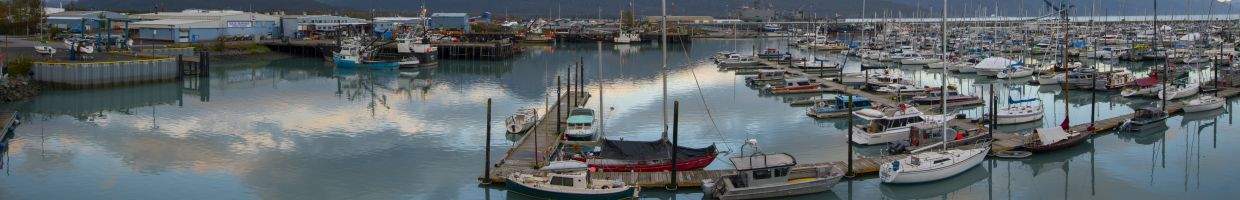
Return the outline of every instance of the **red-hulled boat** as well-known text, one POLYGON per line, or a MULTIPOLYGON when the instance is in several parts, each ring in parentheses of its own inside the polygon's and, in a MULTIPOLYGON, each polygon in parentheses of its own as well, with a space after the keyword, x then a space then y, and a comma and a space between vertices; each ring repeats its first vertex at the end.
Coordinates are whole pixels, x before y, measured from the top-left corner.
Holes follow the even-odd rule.
POLYGON ((715 144, 702 148, 692 148, 673 146, 668 140, 662 139, 655 141, 634 141, 610 140, 604 139, 600 145, 600 151, 591 156, 577 156, 572 159, 585 162, 591 167, 606 172, 652 172, 671 171, 673 164, 670 156, 672 148, 676 148, 676 161, 675 166, 678 171, 698 170, 704 168, 713 162, 717 154, 715 144))

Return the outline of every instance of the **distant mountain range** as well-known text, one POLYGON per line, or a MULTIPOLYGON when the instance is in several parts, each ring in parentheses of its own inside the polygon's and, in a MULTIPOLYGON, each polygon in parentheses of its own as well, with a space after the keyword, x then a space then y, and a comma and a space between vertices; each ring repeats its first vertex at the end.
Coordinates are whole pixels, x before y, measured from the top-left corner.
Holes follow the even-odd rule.
MULTIPOLYGON (((458 12, 475 13, 490 12, 495 15, 586 17, 616 18, 622 9, 628 9, 630 4, 639 15, 659 15, 659 0, 77 0, 77 6, 90 9, 133 11, 150 11, 157 7, 162 10, 179 10, 191 8, 266 11, 276 10, 293 11, 338 11, 342 8, 357 11, 374 11, 379 15, 396 12, 415 13, 418 8, 424 6, 434 12, 458 12)), ((1004 16, 1033 16, 1049 12, 1049 8, 1043 0, 1000 1, 994 0, 949 0, 949 16, 989 16, 997 13, 1004 16)), ((857 17, 861 14, 862 0, 759 0, 758 5, 790 13, 801 12, 808 16, 826 16, 841 15, 847 17, 857 17)), ((941 1, 909 0, 865 0, 867 16, 910 17, 938 17, 942 11, 941 1)), ((668 15, 705 15, 723 18, 735 17, 737 8, 754 5, 754 0, 668 0, 668 15)), ((1098 6, 1096 15, 1152 15, 1154 0, 1071 0, 1075 5, 1073 15, 1088 16, 1095 1, 1098 6)), ((1191 14, 1226 13, 1229 6, 1209 0, 1158 0, 1160 14, 1191 14)), ((44 0, 51 6, 75 0, 44 0)), ((1062 0, 1045 0, 1057 4, 1062 0)))

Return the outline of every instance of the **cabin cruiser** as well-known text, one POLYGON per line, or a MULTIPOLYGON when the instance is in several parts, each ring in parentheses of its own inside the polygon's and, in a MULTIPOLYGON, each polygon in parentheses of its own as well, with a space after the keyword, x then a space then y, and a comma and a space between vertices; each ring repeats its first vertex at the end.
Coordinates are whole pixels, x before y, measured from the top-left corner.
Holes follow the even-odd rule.
POLYGON ((1120 130, 1138 132, 1144 130, 1166 126, 1164 120, 1168 117, 1168 113, 1158 107, 1148 106, 1135 111, 1132 118, 1124 122, 1121 126, 1120 130))
MULTIPOLYGON (((827 118, 849 116, 849 97, 845 96, 837 96, 831 100, 823 101, 819 101, 811 107, 807 108, 806 115, 817 118, 827 118)), ((869 108, 873 105, 871 101, 865 97, 853 95, 851 99, 853 103, 853 109, 862 109, 869 108)))
POLYGON ((564 134, 568 140, 585 141, 591 141, 595 139, 596 134, 596 130, 594 126, 595 118, 594 110, 587 108, 574 108, 569 113, 567 120, 567 130, 564 134))
POLYGON ((1044 107, 1040 104, 1034 104, 1022 105, 1022 103, 1038 101, 1040 100, 1035 98, 1027 99, 1012 99, 1008 99, 1009 106, 1003 108, 999 108, 995 115, 995 120, 996 124, 1004 125, 1009 124, 1018 124, 1036 121, 1042 119, 1044 115, 1044 107))
POLYGON ((897 83, 892 83, 875 90, 878 92, 891 93, 917 93, 924 92, 927 90, 923 87, 919 87, 907 84, 897 83))
POLYGON ((854 111, 853 115, 869 122, 864 125, 858 125, 850 128, 854 129, 852 140, 854 144, 875 145, 904 140, 908 139, 908 135, 911 125, 919 123, 938 123, 942 121, 941 116, 929 116, 925 115, 916 108, 905 104, 901 104, 897 107, 884 107, 876 109, 873 108, 854 111))
POLYGON ((780 82, 788 78, 788 74, 786 70, 772 69, 758 69, 756 76, 751 76, 745 77, 745 80, 748 85, 758 86, 759 85, 766 85, 775 82, 780 82))
POLYGON ((773 59, 780 58, 786 55, 786 53, 781 53, 778 49, 772 48, 768 48, 757 54, 758 57, 764 59, 773 59))
MULTIPOLYGON (((736 173, 713 179, 702 179, 703 199, 719 199, 723 200, 746 199, 762 199, 784 197, 824 192, 830 190, 844 175, 844 171, 833 165, 828 165, 803 169, 804 173, 790 173, 798 163, 794 157, 787 153, 767 154, 756 151, 752 154, 738 156, 729 158, 736 173)), ((756 140, 748 140, 745 146, 756 147, 756 140)))
POLYGON ((905 65, 925 65, 933 63, 937 63, 942 60, 935 58, 928 58, 921 55, 912 53, 902 55, 903 59, 899 60, 900 64, 905 65))
MULTIPOLYGON (((942 89, 937 88, 933 88, 929 91, 928 91, 922 95, 912 97, 912 103, 922 105, 936 105, 940 103, 944 100, 942 89)), ((949 89, 945 98, 948 104, 953 103, 972 101, 975 101, 980 99, 979 97, 961 94, 957 90, 949 89)))
POLYGON ((738 54, 730 54, 727 59, 719 61, 719 66, 724 67, 742 67, 759 65, 760 63, 752 56, 746 56, 738 54))
POLYGON ((789 79, 785 79, 783 85, 778 86, 766 85, 763 89, 773 94, 787 94, 796 93, 819 92, 823 91, 824 89, 821 83, 817 82, 816 79, 802 78, 791 78, 789 79))
POLYGON ((809 70, 822 70, 839 69, 840 64, 835 62, 831 62, 828 60, 824 60, 816 58, 813 61, 807 60, 796 61, 792 63, 792 66, 798 68, 809 70))

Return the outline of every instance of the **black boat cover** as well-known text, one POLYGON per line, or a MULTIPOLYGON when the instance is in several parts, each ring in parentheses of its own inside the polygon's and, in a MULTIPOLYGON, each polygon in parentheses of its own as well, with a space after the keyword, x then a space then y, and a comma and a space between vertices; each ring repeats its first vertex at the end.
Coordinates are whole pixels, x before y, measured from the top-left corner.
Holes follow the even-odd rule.
MULTIPOLYGON (((601 151, 594 156, 605 159, 628 160, 656 160, 671 159, 668 156, 671 152, 673 146, 668 140, 662 139, 654 141, 629 141, 604 139, 601 144, 601 151)), ((685 160, 708 154, 715 153, 717 147, 713 144, 707 147, 699 148, 677 147, 677 160, 685 160)))

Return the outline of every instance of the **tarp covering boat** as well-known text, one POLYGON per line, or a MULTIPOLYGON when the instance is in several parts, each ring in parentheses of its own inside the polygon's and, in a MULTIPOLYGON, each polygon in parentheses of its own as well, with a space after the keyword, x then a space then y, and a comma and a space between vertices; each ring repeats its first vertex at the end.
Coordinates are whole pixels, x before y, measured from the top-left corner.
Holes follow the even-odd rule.
POLYGON ((1149 77, 1148 77, 1135 80, 1133 82, 1134 85, 1142 87, 1149 87, 1154 86, 1159 84, 1158 78, 1153 76, 1149 77))
MULTIPOLYGON (((613 140, 603 140, 600 146, 601 150, 595 157, 605 159, 628 160, 654 160, 671 159, 667 157, 671 152, 673 145, 667 140, 661 139, 656 141, 635 141, 613 140)), ((678 160, 686 160, 715 152, 715 145, 711 145, 703 148, 696 148, 678 147, 676 154, 678 160)))
POLYGON ((1050 127, 1046 128, 1041 128, 1037 129, 1037 135, 1042 145, 1048 145, 1067 139, 1067 134, 1064 130, 1059 127, 1050 127))

